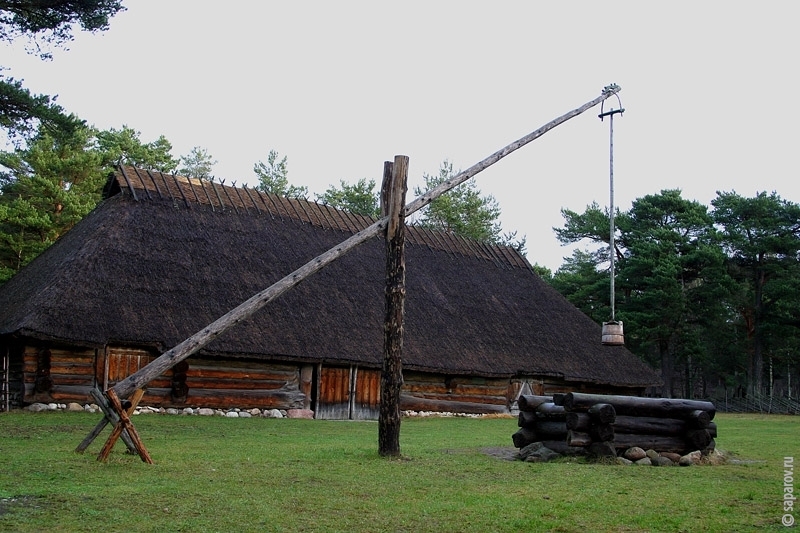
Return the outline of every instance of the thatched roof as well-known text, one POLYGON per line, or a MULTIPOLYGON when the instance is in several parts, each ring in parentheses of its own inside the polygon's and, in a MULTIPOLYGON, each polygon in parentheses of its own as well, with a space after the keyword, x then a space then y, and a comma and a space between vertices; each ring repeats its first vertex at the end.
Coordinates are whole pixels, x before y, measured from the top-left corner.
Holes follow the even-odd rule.
MULTIPOLYGON (((374 221, 312 202, 288 199, 240 188, 122 167, 108 181, 105 201, 50 248, 0 288, 0 335, 13 334, 86 346, 103 346, 110 343, 152 346, 163 352, 196 332, 248 298, 374 221)), ((512 248, 488 245, 416 227, 408 227, 406 243, 407 291, 403 359, 405 369, 488 376, 539 375, 610 385, 645 386, 659 382, 654 372, 625 348, 600 345, 601 328, 535 275, 526 259, 512 248)), ((227 332, 203 350, 204 355, 367 365, 380 368, 383 337, 385 251, 382 239, 377 238, 358 247, 227 332)))

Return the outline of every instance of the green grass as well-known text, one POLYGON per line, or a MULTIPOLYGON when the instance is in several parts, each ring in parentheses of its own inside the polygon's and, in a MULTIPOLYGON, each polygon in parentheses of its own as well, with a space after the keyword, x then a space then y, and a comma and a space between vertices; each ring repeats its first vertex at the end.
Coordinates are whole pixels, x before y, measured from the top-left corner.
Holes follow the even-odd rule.
POLYGON ((502 460, 483 452, 486 447, 511 447, 511 435, 517 428, 515 419, 419 418, 403 420, 401 434, 402 459, 384 459, 377 454, 377 422, 361 422, 147 415, 133 420, 156 464, 148 465, 128 454, 120 441, 106 464, 95 459, 109 432, 107 428, 83 456, 72 451, 98 421, 99 415, 76 413, 10 413, 0 413, 0 531, 130 532, 135 531, 243 531, 496 532, 781 531, 783 456, 800 457, 800 417, 718 415, 719 447, 753 463, 677 468, 604 465, 564 459, 546 465, 502 460))

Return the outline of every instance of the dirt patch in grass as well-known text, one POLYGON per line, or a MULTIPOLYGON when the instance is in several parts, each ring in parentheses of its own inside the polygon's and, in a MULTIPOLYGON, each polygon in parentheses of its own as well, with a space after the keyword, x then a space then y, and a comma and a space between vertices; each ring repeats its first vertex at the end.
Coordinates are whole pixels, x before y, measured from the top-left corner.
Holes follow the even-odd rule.
POLYGON ((0 516, 13 512, 16 509, 22 508, 39 507, 36 496, 14 496, 12 497, 8 497, 0 498, 0 516))
POLYGON ((482 448, 481 451, 485 454, 500 459, 512 461, 517 460, 518 450, 514 447, 511 446, 507 447, 492 447, 482 448))

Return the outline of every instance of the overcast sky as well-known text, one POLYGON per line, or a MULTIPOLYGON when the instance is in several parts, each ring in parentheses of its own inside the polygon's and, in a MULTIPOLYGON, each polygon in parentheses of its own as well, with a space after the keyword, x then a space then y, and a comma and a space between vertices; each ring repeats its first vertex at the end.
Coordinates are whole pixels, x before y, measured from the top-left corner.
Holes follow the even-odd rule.
MULTIPOLYGON (((744 196, 775 191, 789 201, 800 202, 798 162, 800 76, 798 72, 800 3, 793 1, 737 2, 670 2, 408 1, 400 3, 339 1, 239 2, 124 0, 127 10, 113 18, 107 33, 79 35, 68 51, 56 50, 50 63, 24 53, 24 43, 1 44, 6 75, 23 80, 32 93, 58 94, 58 103, 100 129, 133 127, 147 143, 164 134, 173 144, 175 157, 202 146, 218 161, 213 173, 227 182, 256 184, 252 167, 273 149, 288 157, 290 182, 320 193, 340 180, 380 179, 384 162, 399 154, 410 156, 409 202, 424 173, 435 174, 445 158, 463 170, 545 123, 595 98, 609 83, 618 83, 625 113, 614 120, 615 204, 625 211, 635 198, 674 188, 708 206, 718 191, 735 191, 744 196)), ((500 201, 503 229, 527 236, 528 260, 555 270, 572 251, 557 243, 552 228, 563 224, 560 208, 582 211, 594 200, 603 207, 609 204, 609 123, 598 120, 598 107, 562 125, 476 176, 478 189, 500 201)))

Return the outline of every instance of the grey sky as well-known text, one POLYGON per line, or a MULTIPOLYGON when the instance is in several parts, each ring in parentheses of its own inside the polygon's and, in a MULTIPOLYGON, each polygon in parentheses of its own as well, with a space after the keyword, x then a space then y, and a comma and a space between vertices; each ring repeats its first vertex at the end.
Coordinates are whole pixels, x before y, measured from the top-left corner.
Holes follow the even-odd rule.
MULTIPOLYGON (((453 1, 363 2, 248 2, 168 1, 126 0, 127 11, 114 18, 106 34, 79 35, 68 51, 56 50, 51 63, 24 54, 23 42, 3 46, 3 63, 35 93, 59 94, 58 103, 100 128, 130 126, 140 131, 145 142, 164 134, 173 144, 176 157, 203 146, 219 161, 214 170, 225 182, 254 183, 253 165, 272 149, 288 157, 290 182, 320 193, 340 180, 380 179, 384 161, 399 153, 410 156, 410 190, 446 158, 462 170, 554 118, 594 98, 608 83, 619 83, 625 114, 615 120, 615 204, 625 210, 635 198, 673 187, 707 205, 719 189, 746 195, 775 190, 785 199, 800 202, 796 149, 800 114, 793 100, 800 91, 797 65, 800 40, 796 1, 742 2, 457 2, 453 1)), ((478 187, 501 202, 503 229, 528 236, 528 260, 555 269, 571 251, 558 245, 551 228, 562 224, 560 207, 581 211, 592 201, 608 205, 608 124, 597 119, 599 108, 576 117, 477 176, 478 187)))

